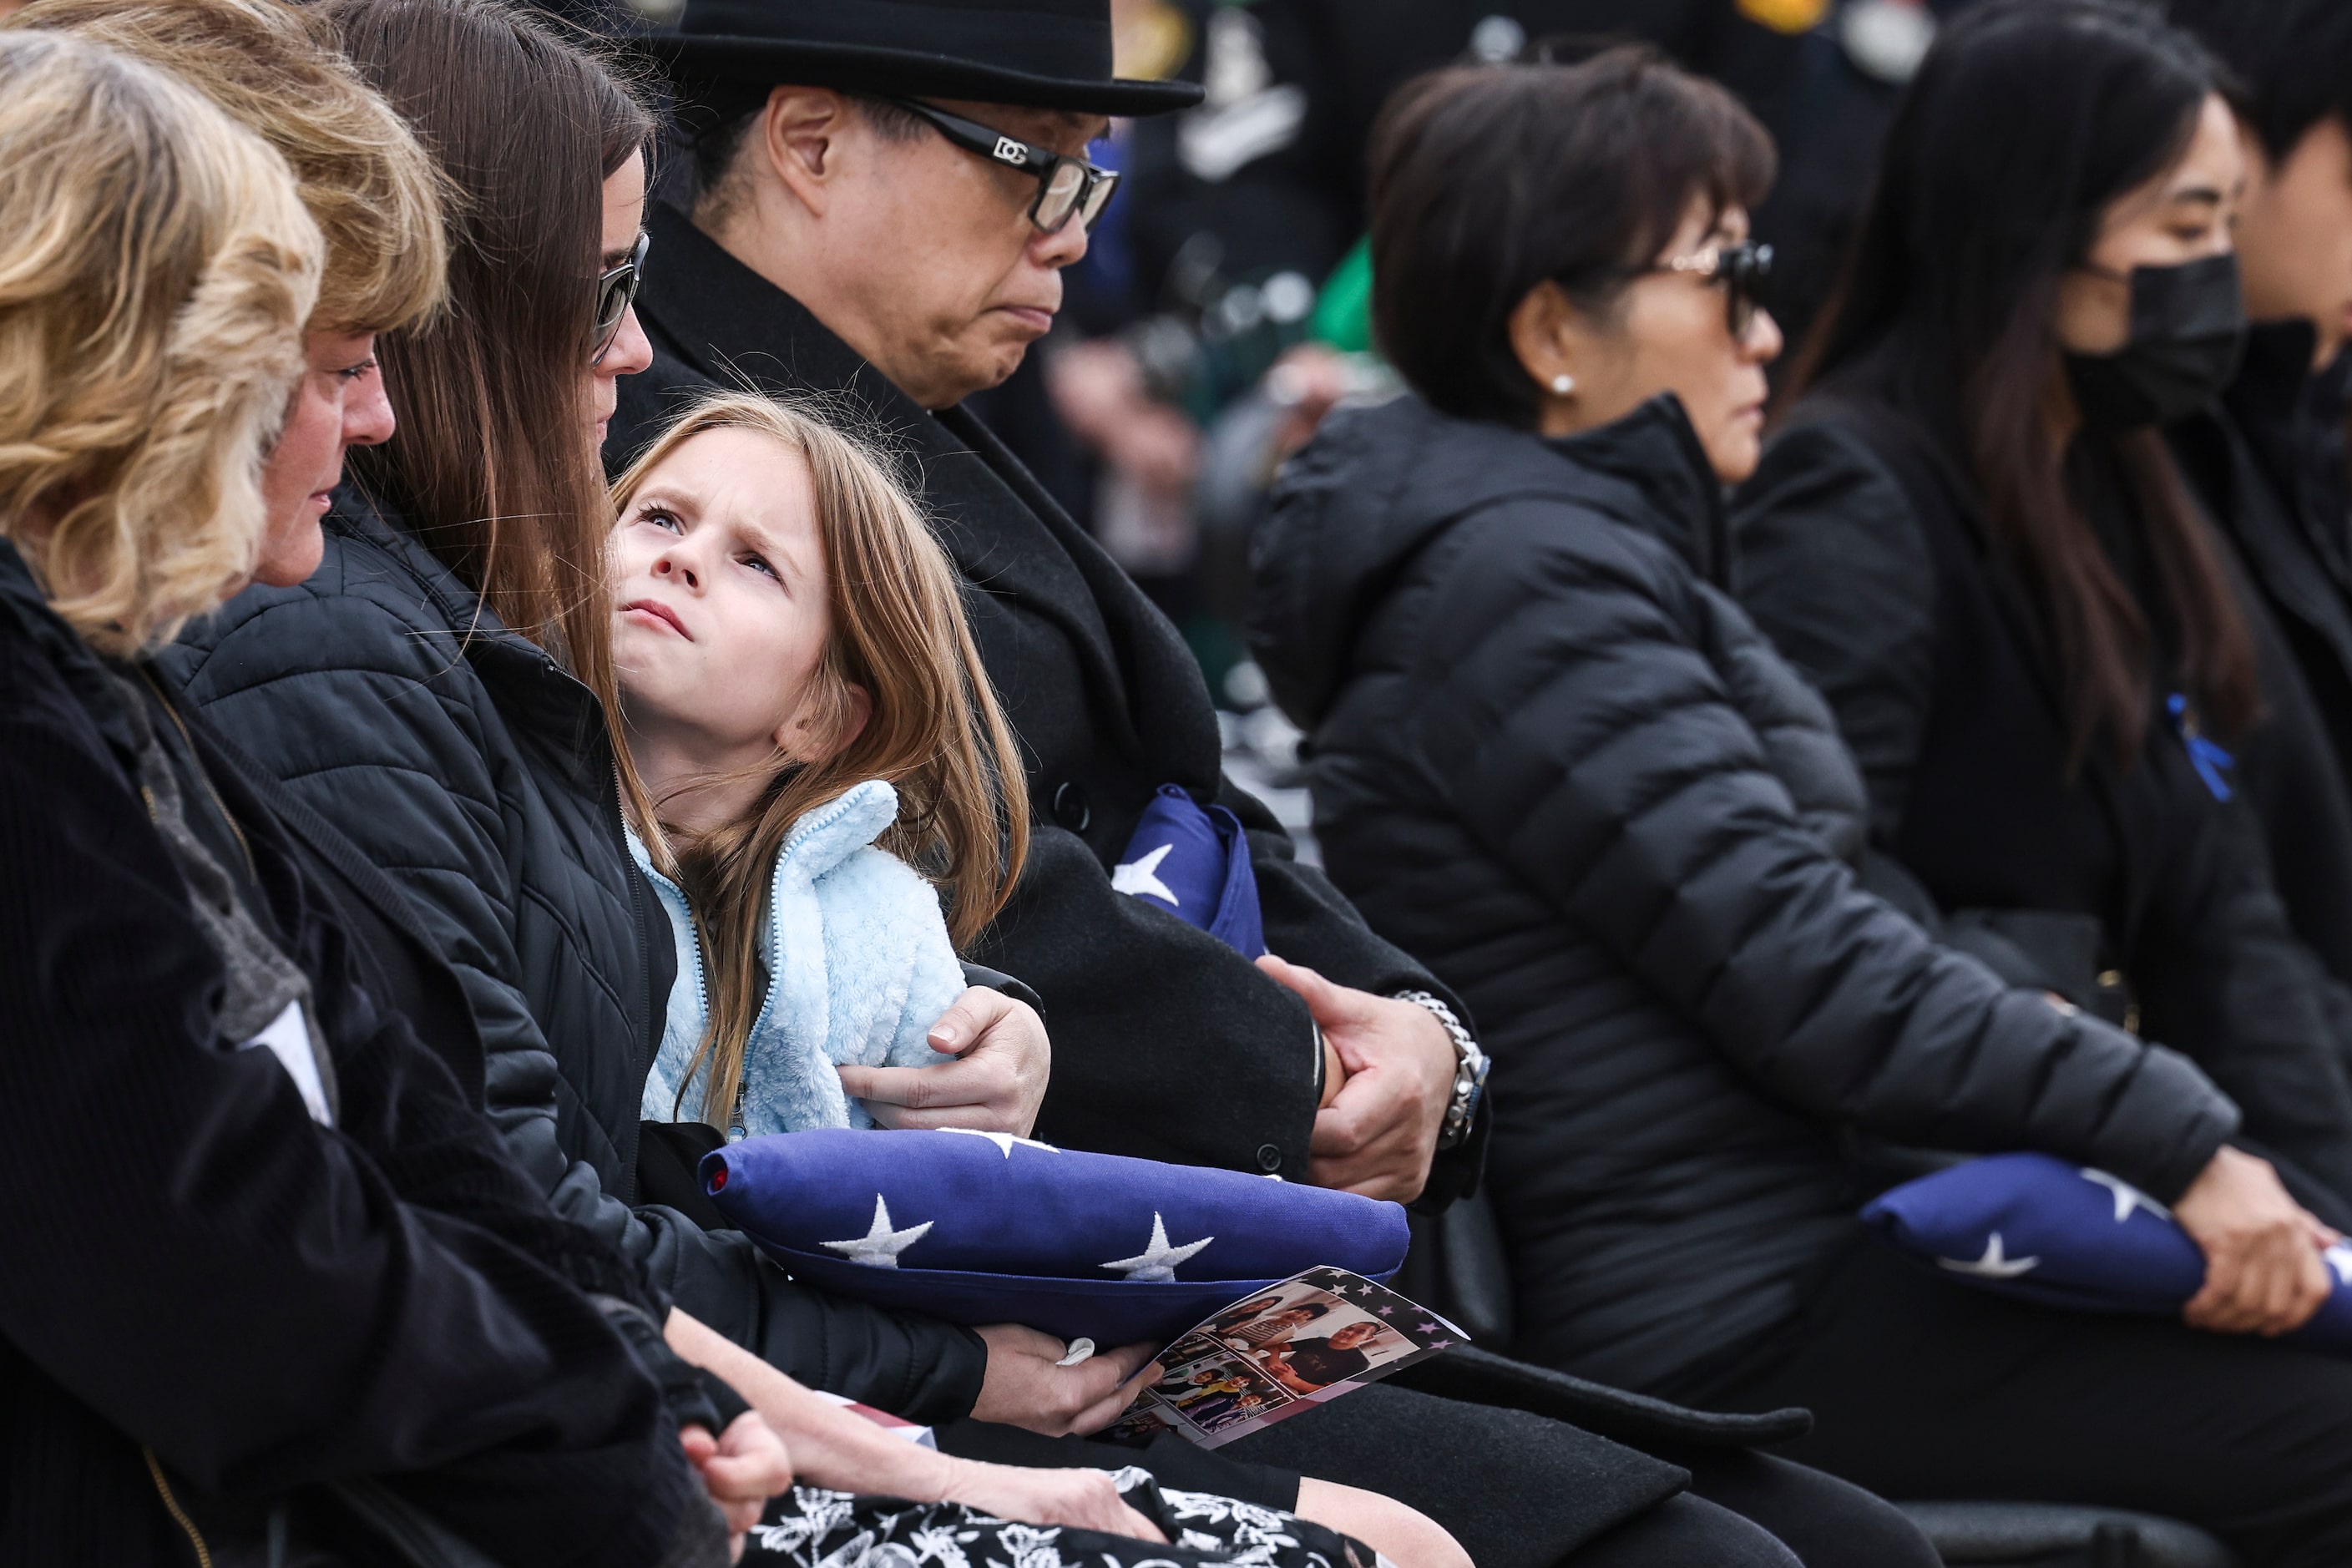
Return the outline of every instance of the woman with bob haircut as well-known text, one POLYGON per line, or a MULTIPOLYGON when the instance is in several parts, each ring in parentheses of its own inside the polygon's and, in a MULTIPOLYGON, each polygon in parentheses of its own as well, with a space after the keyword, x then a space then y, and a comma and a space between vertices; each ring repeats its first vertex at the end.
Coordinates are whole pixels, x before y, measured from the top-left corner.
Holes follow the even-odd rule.
POLYGON ((1723 92, 1633 50, 1574 64, 1448 71, 1407 87, 1384 112, 1371 160, 1375 325, 1412 394, 1333 420, 1286 471, 1260 563, 1255 641, 1279 700, 1310 733, 1318 830, 1332 876, 1374 924, 1462 991, 1493 1050, 1496 1118, 1488 1175, 1516 1286, 1518 1356, 1662 1396, 1741 1408, 1811 1405, 1816 1433, 1789 1452, 1891 1496, 2043 1498, 2185 1514, 2267 1563, 2342 1562, 2352 1538, 2352 1367, 2255 1340, 2308 1318, 2327 1289, 2311 1238, 2324 1233, 2264 1163, 2232 1147, 2238 1108, 2188 1059, 1996 977, 1860 885, 1867 796, 1829 710, 1735 604, 1722 489, 1755 469, 1775 328, 1753 300, 1763 257, 1746 236, 1772 165, 1762 131, 1723 92), (1869 1178, 1851 1152, 1871 1142, 1959 1150, 2038 1150, 2115 1173, 2167 1204, 2209 1262, 2200 1314, 2237 1336, 2044 1311, 1923 1276, 1867 1241, 1855 1216, 1869 1178))
MULTIPOLYGON (((512 1169, 454 1076, 365 986, 372 958, 346 937, 343 912, 392 892, 321 872, 341 850, 279 815, 276 786, 246 768, 174 701, 148 656, 181 625, 300 552, 260 477, 265 449, 299 384, 322 248, 284 161, 184 84, 117 52, 65 34, 0 28, 0 950, 11 1018, 0 1135, 9 1267, 0 1272, 0 1559, 61 1563, 151 1562, 256 1552, 272 1539, 341 1555, 365 1536, 360 1520, 400 1513, 503 1559, 634 1564, 723 1562, 725 1531, 681 1451, 680 1421, 726 1426, 713 1391, 677 1376, 631 1271, 580 1246, 512 1169)), ((778 1448, 766 1441, 755 1479, 772 1491, 789 1478, 778 1448)))

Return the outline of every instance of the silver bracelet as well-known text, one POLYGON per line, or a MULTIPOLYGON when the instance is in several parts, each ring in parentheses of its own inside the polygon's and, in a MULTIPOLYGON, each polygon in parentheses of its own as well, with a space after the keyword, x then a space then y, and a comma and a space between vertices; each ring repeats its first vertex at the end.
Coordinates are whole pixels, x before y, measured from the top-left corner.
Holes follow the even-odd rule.
POLYGON ((1428 1010, 1448 1034, 1457 1057, 1457 1066, 1436 1148, 1442 1151, 1455 1147, 1467 1137, 1489 1070, 1491 1062, 1448 1005, 1436 996, 1424 991, 1408 990, 1393 994, 1393 999, 1411 1003, 1428 1010))

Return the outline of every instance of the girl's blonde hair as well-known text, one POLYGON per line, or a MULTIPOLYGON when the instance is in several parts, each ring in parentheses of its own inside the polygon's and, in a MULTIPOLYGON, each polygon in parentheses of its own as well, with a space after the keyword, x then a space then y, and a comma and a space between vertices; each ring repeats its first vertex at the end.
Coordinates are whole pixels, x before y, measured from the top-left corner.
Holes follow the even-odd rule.
POLYGON ((314 8, 270 0, 36 0, 7 25, 70 32, 131 55, 194 87, 285 157, 326 247, 323 274, 310 327, 355 333, 391 331, 422 320, 443 301, 447 256, 440 174, 404 121, 339 52, 332 26, 314 8))
POLYGON ((635 460, 613 489, 616 512, 624 515, 652 471, 695 437, 722 427, 764 434, 807 464, 827 577, 832 633, 818 668, 819 733, 848 716, 852 684, 867 692, 872 710, 861 731, 830 759, 798 766, 782 758, 755 808, 741 821, 671 847, 658 823, 637 824, 656 856, 685 885, 710 957, 710 1022, 694 1068, 709 1067, 703 1119, 722 1126, 732 1110, 749 1033, 761 1000, 759 926, 773 860, 793 824, 867 778, 887 781, 900 795, 900 816, 877 843, 936 880, 945 894, 949 931, 960 949, 973 941, 1007 900, 1026 858, 1028 812, 1023 763, 969 630, 953 565, 879 452, 811 412, 757 395, 720 391, 695 405, 635 460))
POLYGON ((0 30, 0 531, 25 553, 53 607, 100 651, 127 657, 173 635, 184 618, 215 606, 250 578, 266 526, 258 469, 302 363, 301 333, 317 289, 322 247, 283 160, 194 90, 145 65, 68 34, 0 30))

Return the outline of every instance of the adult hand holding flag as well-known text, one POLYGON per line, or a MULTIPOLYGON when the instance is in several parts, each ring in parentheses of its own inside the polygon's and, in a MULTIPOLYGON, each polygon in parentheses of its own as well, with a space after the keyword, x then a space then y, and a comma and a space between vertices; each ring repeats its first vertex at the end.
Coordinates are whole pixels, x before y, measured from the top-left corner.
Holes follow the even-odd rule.
POLYGON ((2320 1255, 2343 1238, 2294 1203, 2267 1162, 2225 1144, 2173 1207, 2173 1216, 2205 1257, 2205 1282, 2183 1310, 2189 1325, 2219 1332, 2256 1332, 2270 1338, 2304 1326, 2328 1299, 2336 1280, 2320 1255))
POLYGON ((2218 1331, 2293 1336, 2295 1342, 2336 1353, 2352 1353, 2352 1246, 2294 1204, 2266 1161, 2224 1146, 2171 1209, 2110 1172, 2074 1166, 2044 1154, 2018 1152, 1979 1158, 1895 1187, 1865 1205, 1861 1218, 1885 1239, 1958 1282, 2064 1309, 2183 1317, 2193 1326, 2218 1331))

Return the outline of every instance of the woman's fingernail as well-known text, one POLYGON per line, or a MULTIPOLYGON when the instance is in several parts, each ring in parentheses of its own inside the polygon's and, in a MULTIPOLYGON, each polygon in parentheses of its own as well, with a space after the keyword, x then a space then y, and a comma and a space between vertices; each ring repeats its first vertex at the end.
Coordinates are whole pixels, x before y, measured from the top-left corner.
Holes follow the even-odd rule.
POLYGON ((929 1037, 932 1041, 943 1047, 953 1047, 961 1043, 961 1034, 953 1025, 942 1025, 935 1026, 929 1037))

